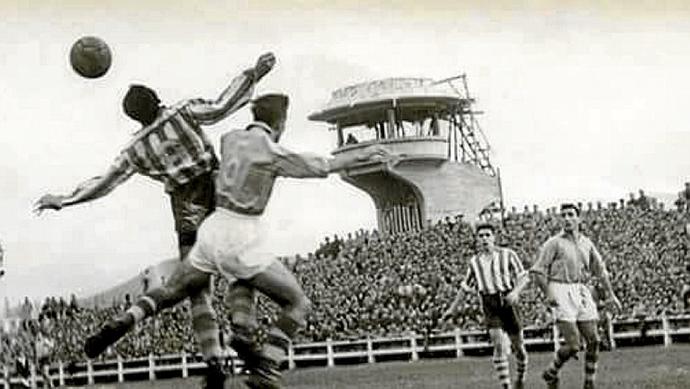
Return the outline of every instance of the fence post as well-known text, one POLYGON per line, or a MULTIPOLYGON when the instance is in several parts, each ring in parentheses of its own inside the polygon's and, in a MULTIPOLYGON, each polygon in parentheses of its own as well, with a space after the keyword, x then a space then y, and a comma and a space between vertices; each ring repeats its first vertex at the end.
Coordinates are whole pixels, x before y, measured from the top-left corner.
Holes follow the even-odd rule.
POLYGON ((88 360, 87 361, 87 382, 89 385, 93 385, 94 383, 94 376, 93 363, 91 359, 90 359, 88 360))
POLYGON ((552 326, 553 335, 554 351, 557 351, 559 347, 560 341, 560 336, 558 328, 556 321, 555 320, 552 326))
POLYGON ((153 354, 149 354, 148 361, 149 377, 149 381, 150 379, 152 381, 156 379, 155 374, 155 370, 154 358, 153 354))
POLYGON ((182 378, 187 378, 188 376, 188 367, 187 352, 183 352, 182 355, 182 378))
POLYGON ((376 362, 375 361, 373 350, 373 342, 370 336, 368 336, 366 342, 367 340, 366 346, 367 344, 367 362, 371 364, 376 362))
POLYGON ((332 367, 335 365, 334 360, 334 355, 332 342, 331 338, 328 338, 326 342, 327 352, 327 367, 332 367))
POLYGON ((459 327, 455 327, 454 332, 455 348, 456 354, 456 358, 460 358, 464 356, 464 352, 462 348, 462 339, 461 332, 459 327))
POLYGON ((65 382, 64 365, 61 359, 59 362, 58 360, 58 380, 59 386, 65 386, 65 382))
POLYGON ((29 381, 30 381, 31 388, 37 388, 37 380, 36 367, 34 363, 30 362, 27 363, 29 363, 30 375, 29 381))
POLYGON ((120 383, 124 382, 124 376, 123 361, 121 355, 117 354, 117 372, 118 382, 120 383))
POLYGON ((662 323, 662 327, 664 335, 663 334, 664 342, 664 346, 667 347, 671 345, 672 344, 672 340, 670 332, 670 327, 669 323, 668 318, 665 312, 664 312, 661 317, 662 323))
POLYGON ((295 360, 295 356, 293 344, 291 341, 288 346, 288 369, 291 370, 295 369, 296 365, 295 360))
POLYGON ((7 366, 4 366, 3 370, 4 386, 3 384, 4 389, 10 389, 10 384, 9 382, 10 378, 9 374, 9 370, 7 366))
POLYGON ((417 344, 416 333, 413 331, 410 336, 410 340, 411 356, 412 361, 418 361, 419 357, 417 350, 417 344))

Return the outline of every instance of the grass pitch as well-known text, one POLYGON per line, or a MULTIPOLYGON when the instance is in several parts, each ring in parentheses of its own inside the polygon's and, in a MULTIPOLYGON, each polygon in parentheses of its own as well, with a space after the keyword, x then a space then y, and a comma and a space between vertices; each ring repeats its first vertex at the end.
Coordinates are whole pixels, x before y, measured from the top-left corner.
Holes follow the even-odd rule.
MULTIPOLYGON (((393 362, 343 367, 303 369, 287 372, 285 376, 286 389, 334 389, 357 388, 388 389, 416 389, 420 388, 449 389, 465 388, 472 389, 493 389, 498 388, 489 357, 468 357, 461 359, 427 360, 415 362, 393 362)), ((601 354, 597 378, 598 388, 645 389, 681 389, 690 388, 690 345, 676 345, 668 348, 658 347, 627 348, 601 354)), ((112 385, 94 385, 93 388, 114 389, 155 389, 170 388, 183 389, 200 387, 200 378, 191 378, 186 380, 176 379, 112 385)), ((551 358, 551 353, 531 353, 526 388, 545 388, 540 376, 551 358)), ((561 389, 582 389, 583 363, 583 353, 578 360, 570 360, 561 373, 561 389)), ((242 388, 239 382, 228 382, 227 388, 242 388)))

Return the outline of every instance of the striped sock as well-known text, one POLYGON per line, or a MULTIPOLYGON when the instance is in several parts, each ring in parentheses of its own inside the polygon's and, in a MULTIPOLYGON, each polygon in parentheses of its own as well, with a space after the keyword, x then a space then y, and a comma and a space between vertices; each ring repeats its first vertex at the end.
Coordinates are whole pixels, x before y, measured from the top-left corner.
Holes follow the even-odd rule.
POLYGON ((133 320, 133 323, 137 323, 144 319, 144 318, 152 316, 156 312, 157 308, 157 304, 152 297, 147 295, 144 295, 139 297, 135 304, 130 307, 126 312, 126 314, 129 314, 133 320))
POLYGON ((528 363, 528 357, 526 352, 523 348, 523 350, 516 352, 516 372, 518 380, 523 380, 527 369, 528 363))
POLYGON ((222 353, 219 336, 219 329, 216 318, 215 312, 211 305, 210 297, 207 290, 206 290, 190 298, 191 302, 192 328, 200 348, 200 350, 205 360, 210 360, 213 358, 220 358, 222 353))
POLYGON ((591 349, 588 347, 587 351, 585 354, 585 381, 594 382, 596 374, 598 358, 598 351, 595 347, 591 349))
POLYGON ((570 348, 566 346, 567 347, 561 347, 556 353, 553 360, 547 369, 547 371, 552 377, 557 377, 558 373, 560 369, 565 363, 574 354, 570 348))
POLYGON ((506 357, 505 356, 497 358, 493 358, 492 360, 494 368, 497 374, 497 378, 502 386, 510 385, 509 363, 506 357))
POLYGON ((226 304, 231 316, 231 322, 233 326, 249 329, 256 327, 255 297, 255 293, 252 287, 242 280, 238 280, 231 285, 226 297, 226 304))

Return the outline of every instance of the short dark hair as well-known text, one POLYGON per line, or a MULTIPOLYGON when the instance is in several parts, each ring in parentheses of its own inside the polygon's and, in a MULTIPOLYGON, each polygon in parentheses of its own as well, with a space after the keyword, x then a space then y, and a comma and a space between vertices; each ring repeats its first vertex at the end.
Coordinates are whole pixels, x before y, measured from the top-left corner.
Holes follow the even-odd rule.
POLYGON ((475 226, 475 234, 477 234, 482 230, 483 230, 487 229, 491 231, 494 236, 496 233, 496 228, 493 224, 489 223, 480 223, 475 226))
POLYGON ((565 210, 569 209, 573 209, 576 213, 577 216, 580 216, 581 211, 580 208, 576 205, 572 203, 562 203, 560 207, 560 211, 562 212, 565 210))
POLYGON ((271 123, 278 119, 285 117, 289 103, 289 99, 287 95, 281 94, 265 94, 253 100, 251 108, 255 120, 264 122, 271 123))
POLYGON ((131 118, 145 125, 149 125, 153 123, 157 117, 160 106, 160 100, 155 92, 150 88, 143 85, 134 84, 136 85, 131 85, 123 100, 123 108, 126 114, 131 118))

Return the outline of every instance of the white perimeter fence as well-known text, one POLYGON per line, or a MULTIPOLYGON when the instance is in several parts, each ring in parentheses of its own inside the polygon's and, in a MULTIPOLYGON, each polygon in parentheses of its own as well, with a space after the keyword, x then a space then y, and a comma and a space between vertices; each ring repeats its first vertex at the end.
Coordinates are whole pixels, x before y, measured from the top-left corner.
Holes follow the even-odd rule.
MULTIPOLYGON (((326 367, 392 361, 412 361, 431 358, 460 358, 492 354, 487 331, 456 331, 425 335, 416 334, 386 338, 373 338, 350 341, 335 341, 295 344, 290 347, 286 364, 289 369, 320 366, 326 367)), ((47 367, 48 373, 55 385, 78 386, 92 384, 164 379, 176 377, 187 377, 201 374, 205 365, 199 355, 181 353, 168 355, 151 355, 145 358, 90 361, 74 364, 69 368, 62 362, 47 367)), ((668 346, 674 343, 690 343, 690 315, 681 315, 613 321, 604 329, 612 347, 659 345, 668 346)), ((533 327, 525 328, 526 345, 529 351, 553 351, 562 340, 555 325, 543 328, 533 327)), ((22 378, 11 376, 9 368, 5 368, 0 379, 0 389, 9 389, 21 386, 22 378)), ((32 365, 30 381, 33 387, 42 386, 42 380, 32 365)), ((236 354, 231 351, 228 360, 234 370, 240 370, 242 361, 236 358, 236 354)))

